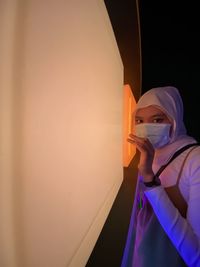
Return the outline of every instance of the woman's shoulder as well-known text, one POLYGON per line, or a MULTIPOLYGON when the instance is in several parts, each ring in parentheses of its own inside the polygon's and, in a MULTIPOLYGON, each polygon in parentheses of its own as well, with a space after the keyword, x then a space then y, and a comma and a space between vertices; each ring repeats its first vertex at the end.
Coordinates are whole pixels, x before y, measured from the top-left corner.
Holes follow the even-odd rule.
POLYGON ((200 143, 196 143, 198 144, 193 146, 194 147, 189 148, 186 154, 188 154, 188 157, 193 158, 193 157, 197 157, 198 158, 199 157, 200 159, 200 143))
MULTIPOLYGON (((191 159, 191 161, 195 160, 196 161, 200 161, 200 144, 196 143, 198 144, 190 147, 189 147, 180 153, 178 154, 177 158, 174 163, 176 164, 174 165, 179 164, 176 166, 181 165, 182 165, 184 161, 188 163, 189 163, 191 159)), ((183 146, 182 148, 184 148, 183 146)))
POLYGON ((192 178, 193 177, 199 177, 198 179, 200 179, 200 149, 200 145, 198 145, 191 148, 187 151, 185 161, 185 165, 187 172, 187 173, 191 180, 192 178))

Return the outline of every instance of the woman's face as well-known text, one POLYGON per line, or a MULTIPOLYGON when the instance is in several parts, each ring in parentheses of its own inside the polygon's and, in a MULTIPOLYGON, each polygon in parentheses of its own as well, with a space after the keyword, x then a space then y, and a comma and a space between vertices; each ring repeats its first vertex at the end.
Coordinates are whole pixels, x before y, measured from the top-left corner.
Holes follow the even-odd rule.
POLYGON ((138 109, 135 116, 135 125, 143 123, 167 123, 172 125, 172 121, 167 117, 167 115, 158 108, 154 106, 149 106, 147 107, 138 109))

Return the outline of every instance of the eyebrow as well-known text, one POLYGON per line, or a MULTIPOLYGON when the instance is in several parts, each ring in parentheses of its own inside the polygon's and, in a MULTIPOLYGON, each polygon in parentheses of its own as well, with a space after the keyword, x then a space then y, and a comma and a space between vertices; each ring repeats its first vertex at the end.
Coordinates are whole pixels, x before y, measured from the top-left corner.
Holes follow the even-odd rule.
MULTIPOLYGON (((162 113, 158 113, 156 114, 151 116, 150 118, 161 117, 165 117, 166 115, 162 113)), ((141 116, 135 116, 135 119, 143 119, 143 117, 141 116)))
POLYGON ((162 113, 159 113, 152 116, 153 117, 165 117, 166 115, 162 113))

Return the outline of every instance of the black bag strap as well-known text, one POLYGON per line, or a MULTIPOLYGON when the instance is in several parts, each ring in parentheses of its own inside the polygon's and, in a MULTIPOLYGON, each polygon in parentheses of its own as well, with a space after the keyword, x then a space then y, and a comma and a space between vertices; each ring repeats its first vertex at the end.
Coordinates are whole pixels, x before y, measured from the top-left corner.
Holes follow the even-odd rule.
POLYGON ((200 144, 200 143, 190 143, 192 144, 188 144, 185 146, 176 151, 174 154, 166 164, 161 166, 159 170, 157 171, 156 176, 158 177, 167 166, 178 156, 186 150, 193 146, 199 146, 200 144))

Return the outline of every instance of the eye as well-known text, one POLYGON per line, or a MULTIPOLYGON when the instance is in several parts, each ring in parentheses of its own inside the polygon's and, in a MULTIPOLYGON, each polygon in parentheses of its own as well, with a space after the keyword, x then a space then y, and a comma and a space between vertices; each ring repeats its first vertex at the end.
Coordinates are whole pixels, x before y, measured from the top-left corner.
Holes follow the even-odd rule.
POLYGON ((154 118, 153 121, 153 123, 161 123, 165 120, 162 118, 154 118))
POLYGON ((144 122, 143 121, 142 119, 135 119, 135 124, 139 124, 144 122))

